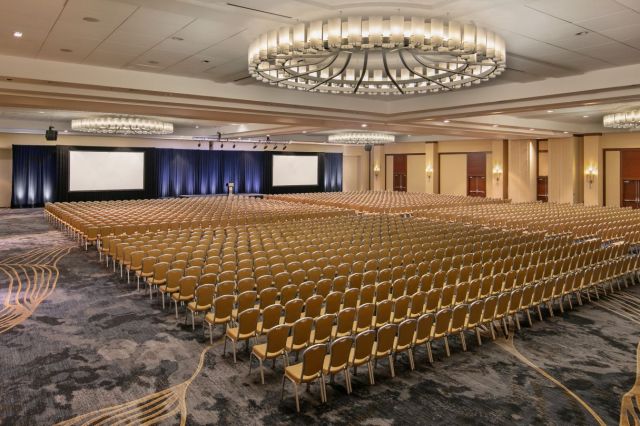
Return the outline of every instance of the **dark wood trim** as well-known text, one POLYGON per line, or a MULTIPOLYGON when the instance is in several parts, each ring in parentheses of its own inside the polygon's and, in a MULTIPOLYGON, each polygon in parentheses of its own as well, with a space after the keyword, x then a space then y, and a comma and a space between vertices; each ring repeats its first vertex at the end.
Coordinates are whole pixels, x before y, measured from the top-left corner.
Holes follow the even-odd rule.
MULTIPOLYGON (((619 151, 621 156, 623 151, 640 151, 640 148, 603 148, 602 151, 602 174, 603 196, 603 206, 607 206, 606 201, 606 175, 606 153, 610 151, 619 151)), ((621 191, 620 198, 620 205, 617 207, 621 207, 622 203, 623 194, 622 193, 623 189, 621 184, 620 191, 621 191)), ((622 183, 622 168, 620 163, 620 174, 619 179, 622 183)), ((622 158, 619 159, 622 160, 622 158)))
MULTIPOLYGON (((412 155, 424 155, 426 158, 426 153, 401 153, 387 154, 385 153, 384 161, 385 163, 384 184, 384 189, 386 192, 387 188, 387 169, 386 171, 387 158, 388 156, 401 155, 409 156, 412 155)), ((427 143, 431 143, 429 142, 424 142, 427 143)))
POLYGON ((504 199, 508 199, 509 171, 509 148, 508 139, 503 139, 502 144, 503 142, 503 166, 502 164, 503 174, 502 178, 503 182, 502 188, 503 186, 502 197, 504 199))

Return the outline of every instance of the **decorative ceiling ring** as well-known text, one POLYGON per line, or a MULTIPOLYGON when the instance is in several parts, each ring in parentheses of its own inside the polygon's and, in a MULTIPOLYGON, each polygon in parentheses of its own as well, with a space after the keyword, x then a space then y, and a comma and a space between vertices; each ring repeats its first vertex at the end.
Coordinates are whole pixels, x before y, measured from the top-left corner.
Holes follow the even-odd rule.
POLYGON ((268 84, 298 90, 334 93, 350 93, 379 95, 424 93, 453 90, 478 84, 500 75, 506 67, 506 52, 504 40, 494 33, 471 24, 412 16, 408 17, 395 15, 390 17, 374 16, 364 17, 358 16, 340 17, 301 23, 264 33, 251 44, 248 57, 249 73, 255 78, 268 84))

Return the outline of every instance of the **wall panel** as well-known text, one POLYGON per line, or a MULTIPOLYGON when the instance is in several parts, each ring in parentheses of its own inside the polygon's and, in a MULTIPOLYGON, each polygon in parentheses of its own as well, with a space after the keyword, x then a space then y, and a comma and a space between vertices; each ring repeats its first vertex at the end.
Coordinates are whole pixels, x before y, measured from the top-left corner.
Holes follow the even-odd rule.
POLYGON ((425 163, 425 155, 407 155, 407 192, 426 192, 425 163))
POLYGON ((619 207, 621 204, 620 194, 621 196, 621 171, 620 167, 621 163, 621 158, 620 151, 605 151, 605 198, 605 206, 619 207))
POLYGON ((440 194, 459 195, 467 195, 467 154, 440 154, 440 194))

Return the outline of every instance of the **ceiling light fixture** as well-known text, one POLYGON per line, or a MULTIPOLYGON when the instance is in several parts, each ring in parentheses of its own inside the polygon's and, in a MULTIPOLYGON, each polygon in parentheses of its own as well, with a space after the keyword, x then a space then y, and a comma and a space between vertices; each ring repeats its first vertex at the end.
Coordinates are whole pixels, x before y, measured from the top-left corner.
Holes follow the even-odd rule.
POLYGON ((264 33, 250 45, 248 57, 249 73, 255 78, 268 84, 299 90, 335 93, 351 93, 376 95, 407 94, 448 91, 480 83, 501 74, 506 67, 506 53, 504 39, 493 32, 472 24, 413 16, 359 16, 339 17, 300 23, 264 33))
POLYGON ((494 124, 493 123, 492 127, 496 128, 500 126, 498 124, 494 124))
POLYGON ((19 31, 15 31, 13 34, 14 37, 17 38, 21 38, 23 37, 23 33, 19 31))
POLYGON ((170 38, 173 40, 176 41, 184 41, 184 38, 178 36, 174 36, 170 38))
POLYGON ((553 113, 555 111, 553 110, 548 110, 545 112, 549 113, 553 113))
POLYGON ((618 113, 608 114, 603 117, 603 123, 604 127, 614 128, 633 129, 640 129, 640 110, 632 110, 630 111, 622 112, 618 113))
POLYGON ((583 118, 589 118, 589 115, 583 115, 583 118))
POLYGON ((305 134, 308 132, 305 130, 303 130, 302 133, 305 134))
POLYGON ((450 123, 450 120, 444 120, 443 123, 450 123))
POLYGON ((535 129, 531 128, 530 127, 529 131, 535 131, 535 129))
POLYGON ((75 119, 71 121, 71 126, 72 130, 86 133, 105 134, 136 135, 164 135, 174 133, 173 124, 157 120, 134 116, 102 116, 80 119, 75 119))
POLYGON ((366 128, 368 125, 365 123, 361 124, 362 129, 363 128, 366 128))
POLYGON ((83 20, 87 22, 94 23, 96 23, 100 21, 99 19, 92 17, 84 17, 83 20))
POLYGON ((395 135, 384 133, 360 132, 351 132, 347 133, 332 134, 328 136, 328 143, 345 144, 373 144, 375 145, 391 143, 395 142, 395 135))
POLYGON ((567 131, 562 132, 565 134, 566 134, 570 133, 567 131))

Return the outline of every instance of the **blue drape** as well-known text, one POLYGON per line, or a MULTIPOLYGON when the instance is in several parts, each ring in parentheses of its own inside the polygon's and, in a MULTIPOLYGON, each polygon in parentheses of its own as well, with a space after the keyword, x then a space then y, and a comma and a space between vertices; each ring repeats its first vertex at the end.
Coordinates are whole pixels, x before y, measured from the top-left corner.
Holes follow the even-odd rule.
POLYGON ((343 161, 343 154, 339 153, 324 153, 324 192, 337 192, 342 191, 342 183, 343 161))
POLYGON ((56 146, 31 146, 13 145, 12 149, 13 155, 12 182, 13 180, 11 208, 38 207, 43 206, 45 202, 55 201, 56 178, 57 174, 56 159, 56 146))
POLYGON ((167 149, 156 149, 156 156, 158 179, 158 197, 172 197, 182 195, 201 195, 226 193, 226 183, 235 182, 235 193, 259 193, 263 191, 263 184, 266 154, 262 152, 238 151, 210 151, 167 149))

